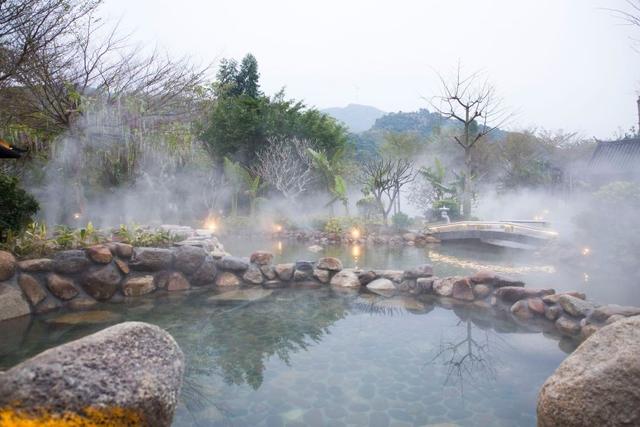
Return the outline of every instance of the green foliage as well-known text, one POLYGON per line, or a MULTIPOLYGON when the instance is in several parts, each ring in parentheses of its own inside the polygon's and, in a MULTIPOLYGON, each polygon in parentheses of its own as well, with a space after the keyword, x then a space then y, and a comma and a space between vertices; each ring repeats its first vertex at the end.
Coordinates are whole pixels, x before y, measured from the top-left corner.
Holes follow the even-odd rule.
POLYGON ((385 157, 395 159, 414 159, 424 152, 426 144, 426 138, 422 137, 416 132, 402 132, 388 131, 384 133, 384 141, 380 149, 381 154, 385 157))
POLYGON ((0 204, 0 241, 4 241, 8 237, 8 233, 18 234, 33 221, 33 216, 39 211, 39 206, 35 198, 20 187, 16 177, 12 177, 0 172, 0 196, 3 200, 0 204))
POLYGON ((333 204, 337 201, 341 201, 348 215, 348 209, 347 186, 343 177, 339 174, 342 149, 329 158, 324 151, 317 151, 309 148, 308 152, 311 158, 314 167, 319 173, 325 190, 331 195, 331 199, 327 204, 333 211, 333 204))
POLYGON ((397 212, 391 217, 392 223, 394 228, 399 231, 407 229, 411 222, 409 216, 406 214, 402 212, 397 212))
POLYGON ((35 257, 39 257, 44 256, 51 252, 54 246, 48 238, 46 223, 33 222, 24 228, 21 232, 17 233, 9 231, 4 242, 0 242, 0 248, 8 251, 20 257, 30 256, 35 257))
POLYGON ((373 219, 378 216, 380 212, 383 208, 380 203, 375 197, 371 196, 365 196, 356 202, 356 206, 358 210, 359 215, 365 219, 365 221, 369 221, 373 219))
MULTIPOLYGON (((359 218, 346 216, 347 217, 331 217, 325 220, 323 225, 322 230, 328 233, 333 233, 340 234, 348 231, 354 228, 356 228, 362 232, 365 230, 365 225, 359 218)), ((316 219, 316 225, 318 226, 322 225, 322 221, 316 219)))
POLYGON ((130 244, 137 247, 161 247, 170 246, 173 242, 178 241, 181 237, 173 236, 168 232, 161 230, 153 230, 136 225, 130 226, 121 223, 120 227, 113 232, 114 237, 119 241, 130 244))

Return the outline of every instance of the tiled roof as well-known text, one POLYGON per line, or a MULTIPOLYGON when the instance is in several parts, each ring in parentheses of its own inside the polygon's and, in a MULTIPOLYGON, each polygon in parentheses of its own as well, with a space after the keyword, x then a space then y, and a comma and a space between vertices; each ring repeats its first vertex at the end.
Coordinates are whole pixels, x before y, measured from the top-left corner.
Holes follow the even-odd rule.
POLYGON ((630 138, 616 141, 603 141, 599 142, 595 150, 589 163, 589 168, 596 172, 610 173, 623 172, 636 172, 640 171, 640 138, 630 138))

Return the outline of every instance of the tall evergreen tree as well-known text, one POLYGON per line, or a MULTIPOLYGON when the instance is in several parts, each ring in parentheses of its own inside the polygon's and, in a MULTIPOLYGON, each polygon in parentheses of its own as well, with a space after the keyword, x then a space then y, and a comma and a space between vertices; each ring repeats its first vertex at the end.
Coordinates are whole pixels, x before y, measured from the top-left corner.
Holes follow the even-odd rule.
POLYGON ((252 98, 256 98, 261 95, 259 88, 259 79, 258 64, 256 59, 253 55, 249 53, 242 60, 236 79, 240 94, 248 96, 252 98))

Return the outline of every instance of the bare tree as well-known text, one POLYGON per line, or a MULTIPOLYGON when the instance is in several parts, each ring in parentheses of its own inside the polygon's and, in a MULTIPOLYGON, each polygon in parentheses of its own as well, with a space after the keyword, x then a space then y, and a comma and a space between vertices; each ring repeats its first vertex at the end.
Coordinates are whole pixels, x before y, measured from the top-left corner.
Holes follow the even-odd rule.
POLYGON ((414 180, 415 175, 412 161, 406 159, 388 160, 381 158, 365 161, 362 166, 360 182, 363 186, 363 192, 366 194, 371 194, 376 200, 385 225, 388 225, 388 217, 403 186, 414 180))
POLYGON ((36 53, 55 43, 60 43, 62 38, 87 16, 99 6, 101 0, 80 1, 76 0, 0 0, 0 87, 8 84, 22 68, 26 66, 36 53))
POLYGON ((454 119, 461 124, 460 130, 452 137, 464 149, 464 170, 463 175, 464 181, 462 195, 463 215, 469 217, 471 210, 471 201, 473 192, 472 183, 474 172, 472 161, 472 155, 474 146, 505 123, 510 117, 502 106, 502 101, 497 97, 495 89, 481 73, 475 72, 467 76, 462 75, 461 65, 458 65, 457 71, 452 80, 447 81, 439 74, 442 90, 442 94, 433 98, 430 103, 436 111, 446 118, 454 119))
POLYGON ((281 193, 287 201, 294 202, 309 188, 313 181, 312 162, 308 153, 310 146, 309 142, 302 139, 293 138, 289 139, 275 139, 269 141, 267 147, 258 154, 256 165, 252 169, 253 173, 261 178, 267 183, 281 193))

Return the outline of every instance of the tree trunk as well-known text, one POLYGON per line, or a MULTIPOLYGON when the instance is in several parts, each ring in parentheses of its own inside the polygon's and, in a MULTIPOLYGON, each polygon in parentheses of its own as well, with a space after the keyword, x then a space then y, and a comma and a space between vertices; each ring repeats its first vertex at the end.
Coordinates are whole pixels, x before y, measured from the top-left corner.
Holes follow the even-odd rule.
POLYGON ((471 200, 472 196, 471 179, 471 147, 465 149, 465 156, 464 160, 465 164, 462 202, 463 200, 463 217, 467 219, 471 217, 471 200))

